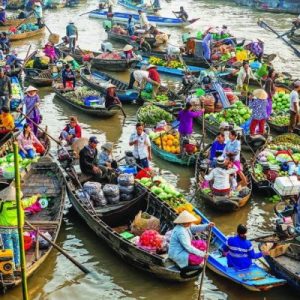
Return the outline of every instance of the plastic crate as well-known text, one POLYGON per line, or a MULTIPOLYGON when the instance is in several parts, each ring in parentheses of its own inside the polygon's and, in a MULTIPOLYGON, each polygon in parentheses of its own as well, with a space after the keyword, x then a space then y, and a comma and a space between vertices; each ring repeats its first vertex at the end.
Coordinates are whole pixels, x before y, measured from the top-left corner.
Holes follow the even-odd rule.
POLYGON ((287 176, 285 177, 277 177, 274 183, 274 188, 279 195, 283 196, 298 195, 300 191, 300 180, 299 182, 296 176, 287 176))

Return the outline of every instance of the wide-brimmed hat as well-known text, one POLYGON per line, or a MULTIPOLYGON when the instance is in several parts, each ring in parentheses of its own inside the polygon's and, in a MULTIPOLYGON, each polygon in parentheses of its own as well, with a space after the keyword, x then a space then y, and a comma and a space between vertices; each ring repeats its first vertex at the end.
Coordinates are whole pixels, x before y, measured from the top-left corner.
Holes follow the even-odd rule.
POLYGON ((184 211, 180 213, 178 217, 175 219, 173 223, 177 224, 192 223, 198 221, 196 217, 187 211, 185 209, 184 211))
POLYGON ((116 88, 116 86, 110 83, 109 83, 106 89, 112 88, 116 88))
POLYGON ((124 46, 126 47, 123 48, 123 51, 129 51, 133 49, 133 46, 132 46, 128 44, 124 46))
POLYGON ((217 164, 219 165, 223 165, 225 161, 224 157, 220 156, 217 158, 217 164))
POLYGON ((74 58, 72 56, 68 55, 63 59, 67 62, 70 62, 74 60, 74 58))
POLYGON ((102 145, 103 150, 104 149, 110 152, 113 150, 113 143, 109 142, 108 142, 102 145))
MULTIPOLYGON (((0 201, 7 201, 16 200, 16 190, 14 185, 12 184, 11 184, 0 192, 0 201)), ((23 193, 21 192, 20 191, 20 195, 21 199, 23 197, 23 193)))
POLYGON ((253 96, 257 98, 262 100, 266 100, 268 98, 268 94, 262 89, 257 89, 253 91, 253 96))
POLYGON ((151 69, 152 68, 158 68, 156 67, 158 66, 154 65, 151 64, 147 66, 147 70, 151 69))
POLYGON ((27 93, 33 91, 38 91, 38 89, 30 85, 25 91, 25 93, 27 93))

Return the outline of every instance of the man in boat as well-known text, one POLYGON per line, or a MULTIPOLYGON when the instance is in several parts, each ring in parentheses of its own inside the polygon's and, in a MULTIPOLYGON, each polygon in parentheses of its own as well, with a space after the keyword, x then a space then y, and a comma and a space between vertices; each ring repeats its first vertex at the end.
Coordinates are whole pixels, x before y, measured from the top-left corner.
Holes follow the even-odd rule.
POLYGON ((137 123, 136 126, 136 132, 131 134, 129 142, 129 146, 134 146, 133 155, 136 161, 138 167, 138 171, 144 168, 149 168, 149 163, 152 159, 151 144, 149 137, 144 131, 144 125, 141 123, 137 123))
POLYGON ((149 72, 145 70, 146 66, 143 66, 141 70, 136 70, 131 73, 129 82, 128 89, 133 89, 135 81, 136 83, 137 81, 138 88, 141 92, 144 88, 146 83, 149 82, 150 82, 149 76, 149 72))
POLYGON ((71 52, 72 53, 74 54, 75 52, 76 42, 78 39, 78 32, 77 28, 74 24, 74 21, 72 20, 70 20, 69 23, 66 28, 66 35, 68 39, 69 43, 69 48, 71 52))
POLYGON ((97 136, 91 136, 89 139, 88 144, 81 149, 79 153, 79 158, 80 168, 83 174, 87 175, 92 177, 91 181, 102 182, 103 182, 103 180, 107 179, 107 168, 98 165, 98 153, 97 146, 99 142, 96 137, 97 136))
MULTIPOLYGON (((2 239, 4 249, 11 249, 13 252, 13 256, 14 266, 15 270, 20 271, 20 252, 19 243, 18 224, 16 198, 16 192, 15 188, 13 184, 12 184, 0 192, 0 232, 2 239)), ((21 226, 24 227, 24 222, 25 216, 24 209, 32 205, 37 202, 40 197, 39 193, 29 198, 22 199, 21 204, 21 212, 20 210, 21 218, 21 226)), ((22 191, 20 197, 23 198, 22 191)))
POLYGON ((152 49, 150 45, 145 39, 145 38, 141 36, 140 38, 137 38, 136 42, 138 46, 137 45, 138 50, 140 50, 144 52, 151 52, 152 49))
POLYGON ((252 259, 257 259, 265 255, 269 255, 269 252, 254 252, 253 246, 251 242, 247 240, 247 227, 241 224, 239 224, 237 228, 237 235, 233 237, 228 238, 226 244, 223 249, 223 253, 227 258, 228 267, 231 267, 240 270, 244 270, 249 268, 252 264, 252 259))
POLYGON ((43 26, 42 21, 43 15, 43 11, 42 6, 40 2, 35 2, 34 5, 33 10, 34 16, 35 16, 37 20, 37 24, 39 27, 40 29, 43 26))
POLYGON ((0 25, 5 26, 6 20, 6 12, 4 7, 2 6, 0 6, 0 25))
POLYGON ((173 12, 176 16, 176 17, 181 19, 185 22, 187 21, 189 17, 188 16, 187 12, 185 11, 183 6, 180 6, 180 11, 176 12, 173 11, 173 12))
POLYGON ((216 167, 217 162, 217 158, 221 156, 222 155, 226 144, 225 143, 225 137, 224 133, 219 132, 216 137, 215 141, 212 144, 210 150, 210 158, 209 156, 210 163, 212 167, 216 167))
POLYGON ((75 73, 71 68, 69 64, 66 64, 65 67, 62 72, 62 79, 64 88, 69 88, 74 89, 76 85, 76 78, 75 73))
POLYGON ((130 36, 133 36, 135 31, 135 29, 134 20, 132 15, 129 15, 127 24, 127 28, 126 28, 128 32, 129 37, 130 36))
POLYGON ((14 119, 12 115, 10 113, 8 107, 4 106, 3 108, 2 106, 0 117, 0 139, 10 132, 12 132, 15 126, 14 123, 14 119))
POLYGON ((139 20, 141 28, 146 29, 146 31, 149 27, 149 23, 146 13, 141 10, 138 10, 139 18, 139 20))
POLYGON ((11 83, 9 78, 5 73, 3 68, 0 68, 0 109, 4 106, 8 107, 9 109, 9 104, 10 100, 12 97, 12 88, 11 83))
POLYGON ((299 122, 299 99, 300 85, 300 81, 298 80, 293 83, 293 90, 290 94, 290 115, 289 132, 293 132, 294 130, 297 126, 299 122))
POLYGON ((76 117, 77 116, 72 116, 69 118, 69 122, 65 127, 61 133, 59 139, 65 141, 68 145, 72 145, 76 140, 80 139, 82 135, 81 130, 81 128, 76 117))
POLYGON ((160 75, 159 74, 157 70, 157 66, 153 65, 149 65, 147 68, 147 70, 149 74, 149 79, 151 80, 152 88, 152 98, 155 99, 159 88, 161 83, 160 75))
POLYGON ((246 95, 247 91, 248 93, 250 79, 252 79, 256 80, 256 78, 251 68, 250 69, 249 61, 243 61, 243 64, 238 73, 237 80, 237 89, 239 90, 246 95))

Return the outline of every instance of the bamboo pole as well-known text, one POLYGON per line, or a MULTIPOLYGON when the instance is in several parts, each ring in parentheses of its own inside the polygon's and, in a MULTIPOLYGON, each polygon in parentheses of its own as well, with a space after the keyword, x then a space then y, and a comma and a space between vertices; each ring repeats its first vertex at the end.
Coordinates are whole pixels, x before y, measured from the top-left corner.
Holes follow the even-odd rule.
POLYGON ((23 232, 22 219, 21 194, 20 183, 19 162, 18 146, 17 142, 14 142, 13 149, 14 147, 14 159, 15 177, 16 199, 17 208, 18 228, 19 242, 20 252, 21 266, 22 288, 23 300, 27 300, 29 299, 28 294, 27 282, 26 271, 26 262, 24 246, 23 232))

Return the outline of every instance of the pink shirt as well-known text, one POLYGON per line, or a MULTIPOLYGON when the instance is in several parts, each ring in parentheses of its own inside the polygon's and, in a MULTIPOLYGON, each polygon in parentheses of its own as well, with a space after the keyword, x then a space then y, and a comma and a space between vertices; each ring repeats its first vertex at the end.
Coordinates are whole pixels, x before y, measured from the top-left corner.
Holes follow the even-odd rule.
POLYGON ((36 143, 40 144, 40 142, 32 132, 29 138, 25 138, 23 132, 18 136, 17 141, 18 139, 18 144, 20 148, 26 150, 30 149, 34 149, 34 148, 33 144, 36 143))

